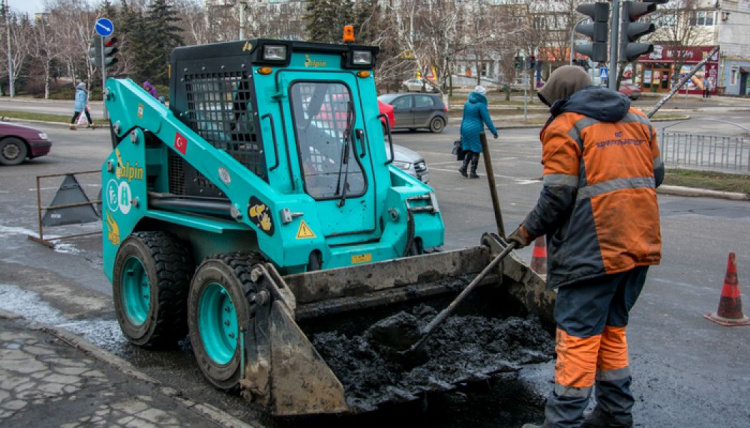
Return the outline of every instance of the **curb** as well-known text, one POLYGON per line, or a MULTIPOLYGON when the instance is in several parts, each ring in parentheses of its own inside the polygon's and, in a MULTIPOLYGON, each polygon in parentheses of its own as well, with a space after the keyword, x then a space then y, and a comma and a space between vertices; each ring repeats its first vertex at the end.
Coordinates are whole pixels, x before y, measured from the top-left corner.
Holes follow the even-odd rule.
POLYGON ((699 189, 680 186, 666 185, 662 185, 657 188, 657 193, 661 194, 677 196, 698 197, 707 197, 743 201, 750 201, 750 195, 744 193, 719 191, 704 189, 699 189))
POLYGON ((25 322, 28 329, 41 331, 49 334, 103 363, 110 365, 124 374, 142 382, 150 384, 163 395, 180 402, 188 409, 208 420, 227 428, 256 428, 256 426, 249 424, 230 415, 209 404, 199 403, 183 396, 182 392, 171 387, 166 386, 137 369, 130 363, 115 355, 110 353, 86 340, 63 329, 27 320, 22 316, 13 312, 0 309, 0 318, 25 322))

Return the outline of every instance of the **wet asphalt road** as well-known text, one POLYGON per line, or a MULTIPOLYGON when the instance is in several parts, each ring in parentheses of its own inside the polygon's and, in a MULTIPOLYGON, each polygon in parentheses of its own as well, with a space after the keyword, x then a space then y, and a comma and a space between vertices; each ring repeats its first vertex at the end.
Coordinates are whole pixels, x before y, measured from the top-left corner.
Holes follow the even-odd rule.
MULTIPOLYGON (((41 126, 56 143, 51 155, 17 167, 0 168, 0 307, 40 321, 64 326, 124 358, 165 383, 181 389, 189 396, 204 399, 234 415, 267 426, 295 427, 310 424, 384 426, 420 423, 432 426, 518 426, 526 419, 539 418, 540 401, 535 390, 546 393, 553 372, 550 364, 525 370, 521 379, 474 386, 472 391, 449 394, 362 418, 306 418, 287 420, 269 420, 236 398, 207 388, 192 360, 188 343, 180 350, 164 353, 144 352, 127 344, 119 333, 111 306, 109 285, 102 273, 98 237, 78 240, 52 251, 25 238, 37 228, 34 177, 39 174, 93 170, 110 150, 104 130, 70 132, 58 126, 41 126)), ((664 261, 651 271, 645 292, 633 312, 629 333, 636 399, 636 424, 647 427, 742 427, 750 425, 750 412, 745 399, 750 389, 750 374, 747 357, 750 353, 750 327, 724 328, 703 319, 701 314, 716 310, 729 251, 737 252, 740 285, 749 290, 750 260, 747 250, 750 204, 743 202, 661 196, 664 261)), ((445 134, 397 133, 395 141, 423 153, 432 169, 432 185, 436 188, 448 229, 446 247, 455 248, 476 245, 480 234, 494 227, 485 180, 461 180, 447 148, 454 138, 455 128, 449 128, 445 134)), ((505 130, 492 151, 506 228, 515 227, 534 203, 540 188, 535 178, 540 177, 538 130, 505 130)), ((82 227, 68 226, 49 233, 76 233, 100 227, 91 225, 82 227)), ((94 178, 83 186, 94 195, 99 187, 94 178)), ((50 199, 57 185, 43 186, 43 194, 50 199)), ((521 258, 530 259, 530 249, 526 249, 521 258)))

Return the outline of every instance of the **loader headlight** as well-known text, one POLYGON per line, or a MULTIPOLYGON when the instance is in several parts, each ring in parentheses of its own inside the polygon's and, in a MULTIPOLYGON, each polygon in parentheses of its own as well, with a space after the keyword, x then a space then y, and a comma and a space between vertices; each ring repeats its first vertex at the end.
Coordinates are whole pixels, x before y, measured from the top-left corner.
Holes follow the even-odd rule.
POLYGON ((286 61, 287 57, 287 47, 283 45, 264 45, 263 48, 263 53, 262 57, 264 61, 286 61))
POLYGON ((352 52, 352 63, 355 65, 372 65, 372 51, 362 51, 356 50, 352 52))

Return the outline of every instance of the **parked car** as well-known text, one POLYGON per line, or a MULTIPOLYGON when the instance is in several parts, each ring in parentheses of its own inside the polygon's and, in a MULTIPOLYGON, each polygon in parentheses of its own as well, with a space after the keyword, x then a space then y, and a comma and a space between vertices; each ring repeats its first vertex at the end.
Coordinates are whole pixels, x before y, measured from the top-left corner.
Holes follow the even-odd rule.
POLYGON ((636 100, 640 97, 641 93, 641 89, 639 85, 630 83, 621 82, 619 89, 619 92, 627 96, 632 100, 636 100))
POLYGON ((52 143, 48 138, 47 134, 32 127, 2 122, 0 125, 0 165, 17 165, 22 163, 26 158, 30 159, 45 155, 49 153, 52 143))
POLYGON ((384 132, 385 132, 386 128, 385 129, 386 123, 386 117, 387 119, 388 125, 392 130, 395 125, 395 119, 394 110, 392 106, 383 102, 379 100, 378 101, 379 114, 385 115, 380 117, 384 132))
POLYGON ((392 129, 405 129, 414 130, 418 128, 427 128, 434 133, 441 133, 448 123, 448 109, 439 96, 434 94, 393 93, 381 95, 378 100, 393 107, 394 111, 395 123, 392 129))
POLYGON ((437 88, 436 88, 427 81, 423 79, 418 79, 409 79, 403 82, 402 81, 402 86, 406 92, 437 92, 437 88))
MULTIPOLYGON (((427 184, 429 183, 429 171, 426 163, 423 157, 418 153, 412 150, 394 143, 394 156, 393 165, 410 175, 427 184)), ((386 154, 390 159, 390 148, 388 144, 386 144, 386 154)))

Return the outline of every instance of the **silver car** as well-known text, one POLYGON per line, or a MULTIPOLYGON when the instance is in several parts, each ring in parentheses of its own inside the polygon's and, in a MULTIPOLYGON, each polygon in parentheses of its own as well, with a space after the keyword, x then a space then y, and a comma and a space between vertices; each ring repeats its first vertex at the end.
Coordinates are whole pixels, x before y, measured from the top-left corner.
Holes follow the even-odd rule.
MULTIPOLYGON (((394 156, 393 165, 426 184, 429 184, 429 171, 426 163, 423 157, 418 153, 405 147, 393 143, 394 151, 394 156)), ((386 146, 386 154, 390 159, 390 149, 387 143, 386 146)))

